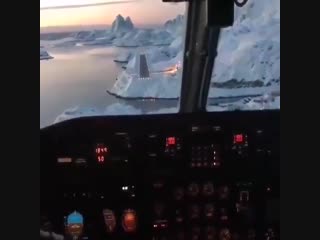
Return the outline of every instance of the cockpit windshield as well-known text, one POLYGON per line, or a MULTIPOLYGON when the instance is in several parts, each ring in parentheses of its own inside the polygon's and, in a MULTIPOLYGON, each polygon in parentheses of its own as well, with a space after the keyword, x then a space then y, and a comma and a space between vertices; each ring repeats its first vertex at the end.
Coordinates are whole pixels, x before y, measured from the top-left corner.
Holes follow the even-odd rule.
MULTIPOLYGON (((73 118, 85 116, 114 115, 131 115, 178 112, 183 68, 184 47, 187 17, 187 6, 186 2, 166 3, 161 0, 40 0, 40 128, 73 118)), ((250 0, 245 7, 236 10, 234 27, 222 30, 215 67, 212 76, 207 111, 228 111, 238 109, 255 109, 280 108, 280 0, 250 0)))

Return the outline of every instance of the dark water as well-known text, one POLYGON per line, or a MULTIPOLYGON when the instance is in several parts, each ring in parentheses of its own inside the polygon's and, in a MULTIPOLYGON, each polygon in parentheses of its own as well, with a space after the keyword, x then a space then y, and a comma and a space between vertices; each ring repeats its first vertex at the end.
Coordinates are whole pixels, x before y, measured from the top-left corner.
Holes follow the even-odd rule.
POLYGON ((51 49, 49 51, 54 58, 53 60, 44 61, 40 61, 40 126, 46 126, 52 124, 56 117, 62 113, 66 109, 76 107, 91 107, 104 108, 108 105, 118 101, 113 97, 105 93, 107 88, 111 88, 117 75, 121 69, 113 60, 117 53, 114 48, 94 49, 84 48, 74 50, 60 49, 59 50, 51 49))

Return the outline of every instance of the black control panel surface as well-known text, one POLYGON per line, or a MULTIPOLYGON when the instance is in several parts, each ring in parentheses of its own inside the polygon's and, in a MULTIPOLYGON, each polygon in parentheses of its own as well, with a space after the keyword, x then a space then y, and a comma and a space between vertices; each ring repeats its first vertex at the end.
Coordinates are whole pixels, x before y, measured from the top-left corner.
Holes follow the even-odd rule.
POLYGON ((83 118, 64 122, 41 130, 41 214, 50 220, 54 231, 66 236, 70 235, 67 219, 69 214, 78 213, 84 218, 81 228, 81 239, 118 239, 183 240, 274 239, 279 239, 280 171, 280 111, 260 111, 258 112, 233 112, 163 115, 83 118))

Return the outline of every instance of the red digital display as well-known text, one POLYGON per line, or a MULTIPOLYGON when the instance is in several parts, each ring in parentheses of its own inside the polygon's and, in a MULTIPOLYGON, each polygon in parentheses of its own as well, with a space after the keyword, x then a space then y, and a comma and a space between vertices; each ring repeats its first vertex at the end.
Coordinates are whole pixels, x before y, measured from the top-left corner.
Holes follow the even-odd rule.
POLYGON ((244 135, 242 134, 238 134, 234 135, 234 143, 238 143, 239 144, 244 143, 244 135))
POLYGON ((96 157, 97 161, 99 162, 97 163, 104 163, 106 159, 108 152, 109 152, 107 147, 103 144, 98 144, 95 149, 96 157))
POLYGON ((174 137, 168 137, 166 140, 167 145, 176 145, 176 138, 174 137))
POLYGON ((96 149, 96 153, 99 154, 107 153, 108 152, 108 148, 106 147, 99 147, 99 145, 96 149))
POLYGON ((98 156, 97 158, 98 162, 102 162, 100 163, 104 162, 105 158, 104 160, 104 156, 98 156))

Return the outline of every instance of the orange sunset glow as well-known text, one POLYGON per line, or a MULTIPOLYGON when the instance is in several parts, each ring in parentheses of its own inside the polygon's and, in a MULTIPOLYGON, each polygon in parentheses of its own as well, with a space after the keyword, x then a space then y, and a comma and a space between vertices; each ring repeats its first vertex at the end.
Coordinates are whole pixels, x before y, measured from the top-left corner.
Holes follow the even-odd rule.
POLYGON ((106 0, 40 0, 40 27, 66 26, 105 25, 110 25, 117 15, 120 14, 124 16, 130 16, 135 25, 155 25, 162 24, 166 21, 175 17, 179 14, 183 14, 185 11, 185 3, 174 4, 168 3, 163 3, 162 0, 138 0, 134 1, 106 0))

